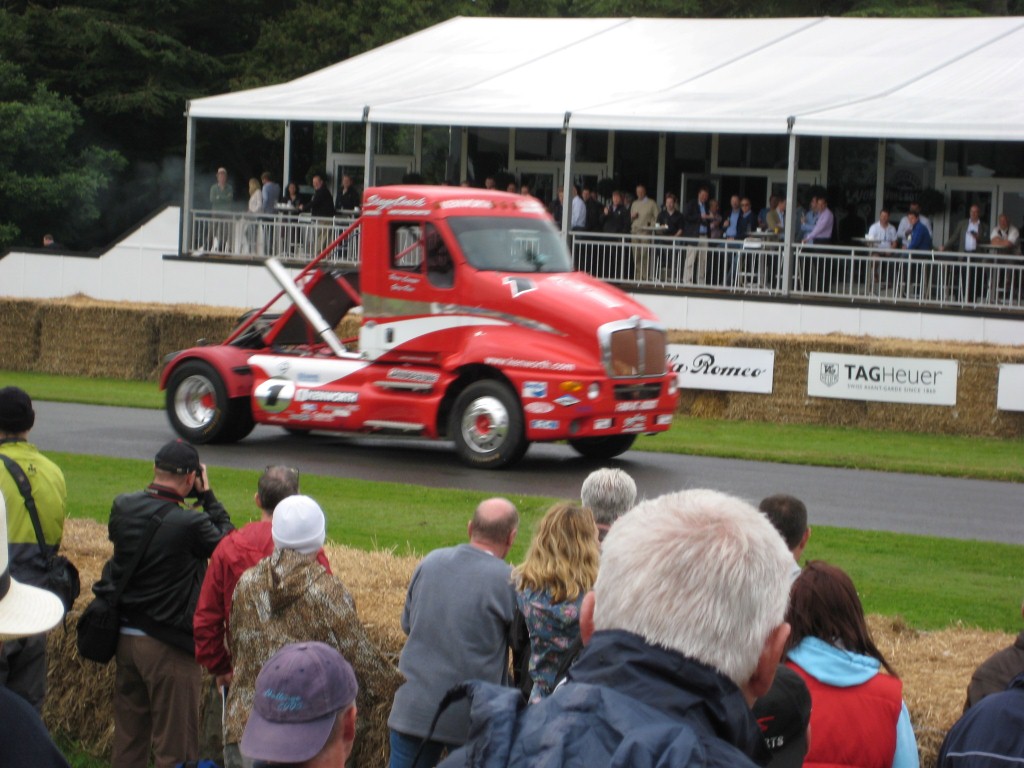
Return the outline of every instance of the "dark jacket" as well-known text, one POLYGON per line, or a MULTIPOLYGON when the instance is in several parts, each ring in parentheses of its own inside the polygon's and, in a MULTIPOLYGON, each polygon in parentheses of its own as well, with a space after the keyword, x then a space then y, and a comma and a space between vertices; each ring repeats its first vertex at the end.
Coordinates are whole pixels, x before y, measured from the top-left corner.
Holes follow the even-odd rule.
POLYGON ((140 564, 123 592, 119 604, 123 624, 140 629, 155 638, 193 654, 193 617, 209 558, 219 542, 233 528, 226 510, 209 490, 204 494, 202 511, 185 508, 181 497, 167 488, 153 484, 143 491, 118 496, 114 501, 108 526, 108 535, 114 546, 114 555, 104 566, 101 579, 92 589, 97 596, 109 597, 140 543, 150 520, 160 509, 170 509, 155 533, 140 564))
POLYGON ((976 669, 972 676, 968 687, 965 711, 989 695, 1006 690, 1008 683, 1017 676, 1024 673, 1024 630, 1018 636, 1014 644, 993 654, 976 669))
POLYGON ((1019 675, 1011 683, 1009 688, 1003 692, 989 696, 970 708, 949 731, 938 753, 937 768, 992 768, 1020 764, 1024 758, 1024 675, 1019 675))
MULTIPOLYGON (((966 237, 970 223, 969 219, 964 219, 958 223, 944 244, 945 250, 962 251, 966 251, 966 237)), ((985 244, 989 242, 990 236, 988 224, 984 220, 979 220, 978 234, 976 240, 976 245, 985 244)))
POLYGON ((309 203, 306 207, 312 216, 328 218, 335 216, 335 209, 333 197, 325 185, 322 185, 319 189, 315 189, 311 199, 309 203))
MULTIPOLYGON (((683 235, 686 237, 698 237, 700 234, 700 228, 703 224, 706 228, 705 235, 709 233, 710 222, 702 222, 700 205, 698 200, 692 200, 684 204, 682 209, 683 221, 683 235)), ((709 204, 705 203, 705 211, 710 212, 709 204)))
POLYGON ((737 228, 736 239, 742 239, 746 237, 749 232, 756 230, 757 224, 757 216, 752 210, 745 214, 741 213, 737 222, 737 228))
POLYGON ((617 206, 610 204, 608 207, 608 213, 604 218, 602 228, 605 233, 620 234, 628 234, 630 230, 631 219, 629 210, 621 203, 617 206))
POLYGON ((441 765, 445 768, 556 765, 566 768, 607 766, 639 768, 701 766, 739 768, 765 763, 769 757, 757 724, 738 687, 714 670, 677 653, 647 644, 642 638, 629 632, 613 631, 597 632, 569 674, 568 682, 541 703, 526 707, 518 691, 473 682, 470 739, 441 765))

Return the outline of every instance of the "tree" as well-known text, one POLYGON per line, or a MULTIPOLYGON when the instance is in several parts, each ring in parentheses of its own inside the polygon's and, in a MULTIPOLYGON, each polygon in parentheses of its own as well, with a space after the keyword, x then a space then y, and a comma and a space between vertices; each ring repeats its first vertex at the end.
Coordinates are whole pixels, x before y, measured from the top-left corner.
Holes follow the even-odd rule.
POLYGON ((80 146, 76 132, 82 122, 77 109, 69 100, 39 85, 32 87, 18 66, 0 57, 0 249, 16 243, 38 245, 43 232, 52 232, 58 240, 70 245, 79 244, 78 233, 100 218, 99 196, 124 161, 119 154, 94 147, 80 146))

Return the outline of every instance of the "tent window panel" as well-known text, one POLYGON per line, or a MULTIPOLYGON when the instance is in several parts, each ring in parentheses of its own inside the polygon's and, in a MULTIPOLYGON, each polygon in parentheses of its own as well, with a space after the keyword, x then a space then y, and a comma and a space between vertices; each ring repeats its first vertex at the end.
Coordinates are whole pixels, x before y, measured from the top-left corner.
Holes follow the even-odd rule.
POLYGON ((1012 142, 946 141, 944 156, 944 176, 979 178, 1024 178, 1024 143, 1012 142))
POLYGON ((581 162, 591 162, 606 163, 608 156, 608 140, 609 136, 607 131, 581 130, 576 133, 575 142, 575 160, 581 162))

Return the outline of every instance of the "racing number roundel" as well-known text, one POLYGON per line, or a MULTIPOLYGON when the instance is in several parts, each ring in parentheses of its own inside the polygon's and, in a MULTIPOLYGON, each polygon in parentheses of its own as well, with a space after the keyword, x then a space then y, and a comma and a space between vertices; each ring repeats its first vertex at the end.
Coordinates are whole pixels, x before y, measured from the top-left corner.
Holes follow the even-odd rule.
POLYGON ((255 388, 254 396, 257 406, 262 410, 269 413, 279 413, 288 408, 294 398, 295 386, 293 382, 281 379, 268 379, 255 388))

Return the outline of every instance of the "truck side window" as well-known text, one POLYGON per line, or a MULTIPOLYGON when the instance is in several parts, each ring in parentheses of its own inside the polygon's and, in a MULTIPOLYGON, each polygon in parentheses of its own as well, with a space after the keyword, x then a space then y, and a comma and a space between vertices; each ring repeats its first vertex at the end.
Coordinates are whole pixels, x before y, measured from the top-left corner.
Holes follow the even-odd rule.
POLYGON ((391 258, 390 263, 391 269, 407 272, 421 273, 424 260, 424 251, 421 225, 418 223, 414 224, 392 223, 391 228, 391 258))
POLYGON ((451 288, 454 284, 454 264, 447 246, 434 225, 427 223, 425 227, 425 235, 424 239, 427 255, 427 277, 431 285, 438 288, 451 288))

